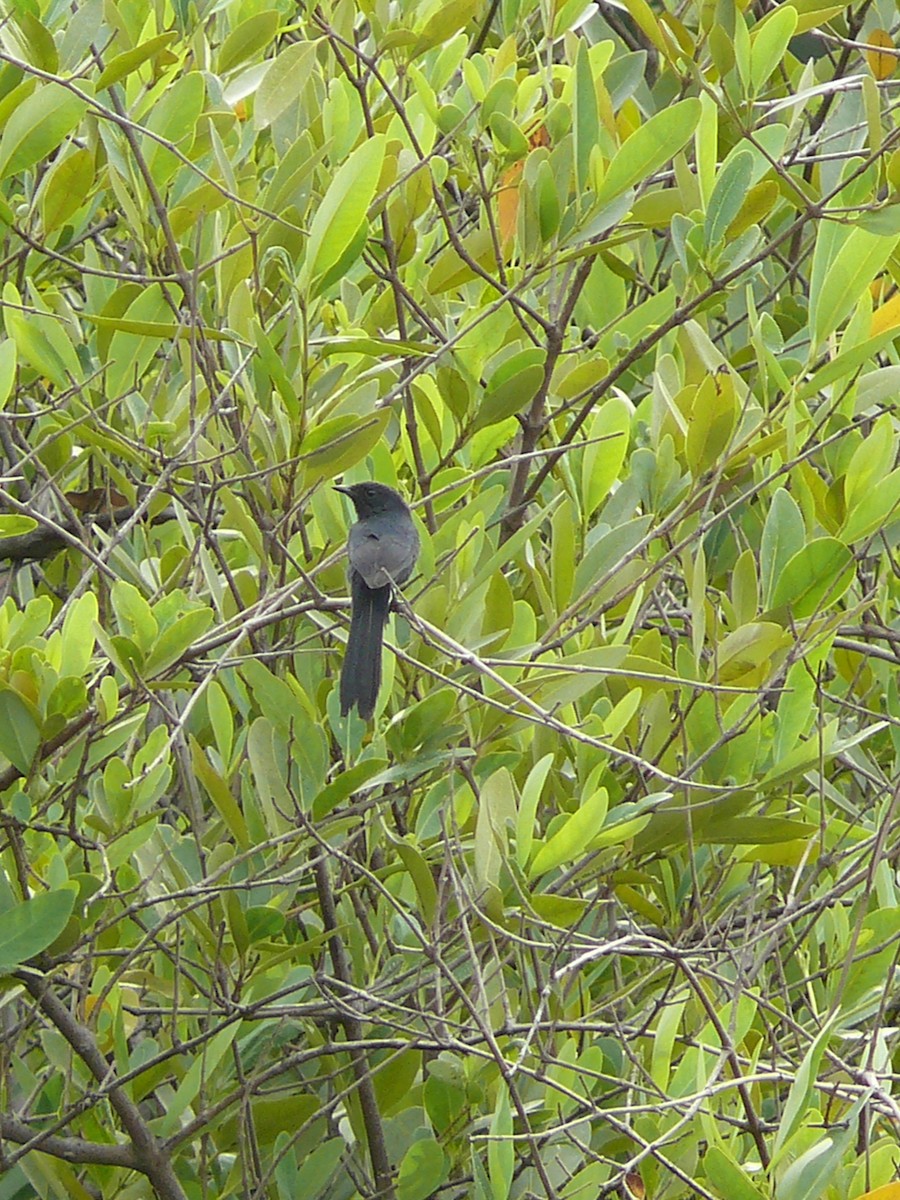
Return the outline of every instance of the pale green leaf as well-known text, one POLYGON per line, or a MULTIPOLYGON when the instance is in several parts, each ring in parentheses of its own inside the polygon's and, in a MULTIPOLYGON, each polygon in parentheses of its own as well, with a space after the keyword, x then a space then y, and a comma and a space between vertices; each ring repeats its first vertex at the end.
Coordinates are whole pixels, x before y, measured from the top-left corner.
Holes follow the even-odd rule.
POLYGON ((358 146, 336 173, 323 199, 317 207, 309 233, 303 277, 307 285, 311 285, 339 261, 349 245, 357 235, 376 193, 385 155, 385 139, 383 135, 375 135, 358 146))
POLYGON ((608 809, 609 799, 607 790, 601 787, 592 792, 573 814, 567 817, 562 826, 538 851, 529 869, 529 877, 534 878, 562 864, 572 862, 583 853, 588 843, 602 830, 608 809))
MULTIPOLYGON (((816 286, 817 280, 813 274, 810 298, 810 325, 813 335, 811 351, 816 351, 825 337, 833 332, 854 307, 864 291, 882 269, 893 252, 898 240, 896 236, 881 236, 860 227, 851 231, 822 275, 820 286, 816 286)), ((827 222, 820 226, 818 237, 822 237, 829 227, 827 222)))
POLYGON ((607 203, 638 182, 647 178, 672 159, 691 137, 700 119, 701 108, 699 100, 693 97, 678 102, 656 114, 634 132, 623 144, 610 163, 598 195, 599 203, 607 203))
POLYGON ((316 42, 300 41, 288 45, 281 49, 273 60, 261 82, 255 97, 254 122, 257 128, 264 128, 270 125, 293 103, 299 98, 308 82, 315 63, 316 42))
POLYGON ((0 143, 0 180, 29 168, 55 151, 80 122, 87 108, 87 101, 56 82, 42 82, 31 95, 25 98, 7 119, 0 143))

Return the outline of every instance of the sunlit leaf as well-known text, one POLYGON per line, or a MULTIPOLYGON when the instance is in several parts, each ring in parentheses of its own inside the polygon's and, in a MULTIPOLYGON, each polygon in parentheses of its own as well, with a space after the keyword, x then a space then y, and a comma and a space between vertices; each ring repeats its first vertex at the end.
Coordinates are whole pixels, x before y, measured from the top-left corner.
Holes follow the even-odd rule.
POLYGON ((42 82, 30 96, 26 97, 7 119, 0 141, 0 180, 27 169, 56 150, 80 122, 87 108, 87 102, 72 91, 54 82, 42 82))
POLYGON ((656 114, 638 128, 623 144, 610 163, 598 195, 599 203, 608 202, 670 161, 692 136, 700 117, 700 103, 695 97, 678 102, 656 114))

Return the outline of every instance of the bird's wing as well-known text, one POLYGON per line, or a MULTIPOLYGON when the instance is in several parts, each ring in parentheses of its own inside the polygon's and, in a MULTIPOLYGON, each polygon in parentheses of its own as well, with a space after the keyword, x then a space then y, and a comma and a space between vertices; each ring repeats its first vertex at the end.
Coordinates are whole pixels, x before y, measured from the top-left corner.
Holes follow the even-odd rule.
POLYGON ((401 583, 409 576, 416 559, 418 548, 418 537, 414 529, 400 532, 373 527, 370 520, 367 529, 360 529, 357 525, 351 529, 349 551, 351 564, 370 588, 384 587, 390 582, 401 583))

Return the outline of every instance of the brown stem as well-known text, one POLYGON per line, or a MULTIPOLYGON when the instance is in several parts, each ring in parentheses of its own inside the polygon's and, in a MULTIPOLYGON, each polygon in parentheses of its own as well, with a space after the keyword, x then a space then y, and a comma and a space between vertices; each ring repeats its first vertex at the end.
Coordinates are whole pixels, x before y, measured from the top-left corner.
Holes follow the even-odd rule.
MULTIPOLYGON (((366 1132, 376 1191, 382 1200, 394 1200, 395 1194, 390 1163, 372 1078, 364 1051, 360 1045, 363 1040, 363 1023, 347 1009, 339 1017, 348 1041, 355 1043, 349 1050, 353 1072, 357 1082, 361 1109, 366 1132)), ((329 948, 335 976, 342 984, 352 985, 352 973, 343 943, 338 931, 339 925, 326 857, 317 851, 314 861, 314 870, 319 901, 325 928, 329 931, 329 948)))
POLYGON ((130 1140, 134 1168, 145 1174, 159 1200, 187 1200, 168 1155, 148 1127, 137 1106, 117 1079, 114 1065, 101 1052, 90 1029, 76 1020, 69 1010, 52 989, 50 980, 38 976, 29 970, 15 972, 15 977, 34 999, 45 1016, 59 1032, 101 1086, 130 1140))

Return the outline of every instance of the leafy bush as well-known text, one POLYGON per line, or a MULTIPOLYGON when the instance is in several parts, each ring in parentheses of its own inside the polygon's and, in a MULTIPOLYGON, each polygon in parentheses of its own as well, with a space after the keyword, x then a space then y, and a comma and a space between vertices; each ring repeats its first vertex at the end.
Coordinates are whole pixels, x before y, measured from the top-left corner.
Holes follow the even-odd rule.
POLYGON ((0 614, 0 964, 3 968, 3 1200, 24 1197, 465 1197, 833 1198, 897 1195, 894 985, 898 951, 898 434, 900 225, 893 5, 672 3, 443 0, 135 4, 22 0, 0 27, 0 221, 4 230, 0 359, 4 588, 0 614), (342 552, 350 512, 329 484, 340 476, 397 485, 415 505, 423 551, 391 630, 376 721, 339 718, 336 685, 349 615, 342 552))

